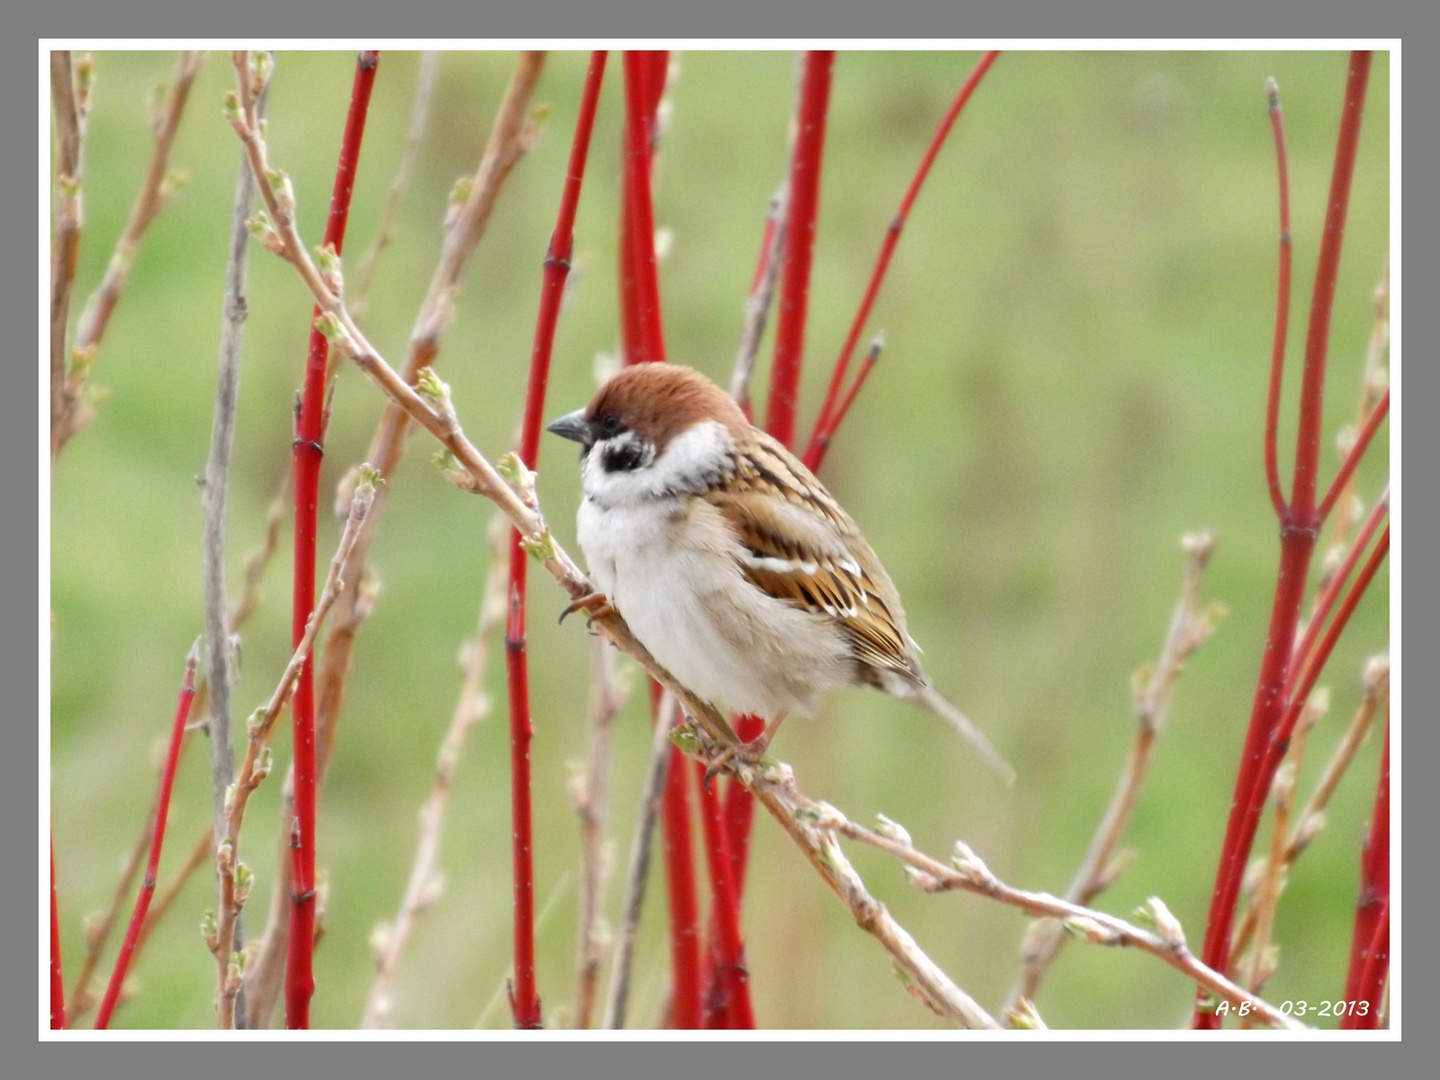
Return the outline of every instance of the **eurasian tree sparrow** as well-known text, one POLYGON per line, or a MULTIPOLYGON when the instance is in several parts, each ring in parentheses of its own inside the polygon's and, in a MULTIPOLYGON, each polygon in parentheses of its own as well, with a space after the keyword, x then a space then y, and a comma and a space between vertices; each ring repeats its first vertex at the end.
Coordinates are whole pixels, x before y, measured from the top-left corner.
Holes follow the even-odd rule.
POLYGON ((777 441, 751 425, 735 402, 719 387, 692 369, 648 362, 625 369, 605 383, 587 407, 551 422, 548 431, 580 443, 583 498, 578 514, 578 537, 596 584, 654 658, 695 694, 734 711, 769 717, 773 725, 788 714, 813 714, 823 693, 846 684, 871 686, 924 708, 948 722, 1007 779, 1014 775, 985 737, 937 690, 921 666, 895 586, 858 528, 815 476, 777 441))

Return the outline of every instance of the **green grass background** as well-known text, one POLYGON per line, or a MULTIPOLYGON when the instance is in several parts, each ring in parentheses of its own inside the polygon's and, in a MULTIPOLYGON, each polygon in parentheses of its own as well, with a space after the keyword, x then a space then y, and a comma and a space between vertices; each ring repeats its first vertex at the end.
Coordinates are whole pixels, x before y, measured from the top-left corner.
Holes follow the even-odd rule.
MULTIPOLYGON (((937 681, 994 739, 1021 775, 1007 791, 939 724, 866 690, 840 694, 817 720, 792 722, 775 745, 806 791, 864 821, 883 811, 941 856, 959 836, 1014 885, 1063 891, 1099 819, 1132 739, 1129 676, 1157 651, 1178 589, 1182 531, 1214 528, 1220 541, 1204 591, 1232 614, 1186 670, 1126 842, 1140 855, 1100 905, 1118 914, 1159 893, 1199 944, 1269 610, 1278 547, 1260 456, 1275 285, 1276 181, 1263 81, 1279 79, 1290 137, 1296 269, 1289 397, 1292 402, 1347 59, 1340 53, 1040 52, 1003 55, 976 94, 920 196, 871 322, 890 344, 827 462, 824 476, 888 564, 937 681)), ((239 147, 218 106, 232 74, 222 53, 202 70, 172 156, 191 181, 150 230, 95 366, 99 418, 62 453, 51 482, 51 802, 68 979, 83 956, 81 917, 105 905, 153 790, 157 743, 168 726, 185 651, 202 626, 198 488, 209 441, 225 246, 239 147)), ((321 805, 320 859, 331 888, 312 1016, 317 1027, 354 1026, 372 974, 367 936, 395 911, 414 848, 416 817, 458 686, 456 647, 473 629, 490 510, 444 482, 419 436, 394 481, 373 555, 383 593, 360 638, 336 753, 321 805)), ((795 69, 792 53, 684 53, 657 182, 657 222, 675 235, 661 278, 669 355, 725 380, 769 196, 782 175, 795 69)), ((806 433, 887 224, 929 137, 975 53, 843 53, 835 64, 800 412, 806 433)), ((465 748, 443 841, 444 897, 421 921, 395 986, 398 1026, 503 1026, 510 915, 508 743, 498 648, 486 684, 498 707, 465 748)), ((508 448, 522 399, 543 256, 563 176, 585 57, 550 56, 535 99, 551 106, 542 142, 515 170, 467 276, 438 362, 471 438, 493 458, 508 448)), ((779 830, 758 817, 744 923, 758 1018, 765 1027, 938 1027, 779 830)), ((547 1023, 564 1025, 574 982, 577 828, 564 786, 583 750, 588 641, 580 624, 554 625, 564 597, 536 574, 530 632, 533 707, 540 990, 547 1023)), ((443 57, 429 131, 364 323, 375 344, 397 363, 436 257, 447 189, 476 166, 513 57, 489 52, 443 57)), ((290 456, 292 395, 300 377, 311 303, 289 267, 253 252, 229 535, 231 588, 290 456)), ((1268 996, 1312 1001, 1340 994, 1380 743, 1372 736, 1287 889, 1274 930, 1282 961, 1268 996)), ((592 356, 614 346, 620 71, 612 57, 576 229, 577 285, 558 332, 548 413, 575 409, 592 393, 592 356)), ((1352 416, 1388 226, 1389 64, 1381 53, 1370 85, 1335 309, 1325 444, 1352 416)), ((171 53, 101 53, 88 141, 79 298, 96 285, 149 156, 143 98, 174 62, 171 53)), ((991 1008, 1009 992, 1026 921, 1017 911, 967 896, 926 896, 908 887, 894 862, 862 848, 850 854, 875 893, 958 983, 991 1008)), ((294 177, 303 234, 318 243, 353 66, 351 53, 280 54, 270 102, 271 159, 294 177)), ((1041 991, 1037 1007, 1053 1027, 1166 1028, 1182 1021, 1193 989, 1171 969, 1141 954, 1070 944, 1041 991)), ((214 894, 200 873, 133 969, 141 989, 116 1022, 163 1028, 211 1026, 215 971, 196 928, 214 894)), ((352 257, 370 244, 403 146, 418 56, 393 52, 380 65, 349 228, 352 257)), ((1364 659, 1387 648, 1387 574, 1384 570, 1330 664, 1334 709, 1312 738, 1305 792, 1357 703, 1364 659)), ((288 653, 288 538, 245 635, 238 716, 267 697, 288 653)), ((362 456, 383 401, 354 370, 339 371, 322 490, 362 456)), ((638 692, 616 725, 612 781, 616 876, 624 865, 648 732, 638 692)), ((668 981, 662 891, 656 871, 639 946, 632 1017, 653 1023, 668 981)), ((196 741, 182 764, 161 882, 208 819, 207 750, 196 741)), ((252 801, 242 848, 260 877, 246 919, 259 932, 272 882, 278 783, 252 801)), ((578 483, 571 447, 545 442, 538 490, 559 537, 571 550, 578 483)), ((1383 448, 1360 471, 1360 491, 1371 499, 1387 473, 1383 448)), ((319 552, 328 561, 337 529, 325 513, 319 552)), ((1282 462, 1293 444, 1293 404, 1284 413, 1282 462)), ((280 768, 289 760, 288 726, 276 739, 280 768)))

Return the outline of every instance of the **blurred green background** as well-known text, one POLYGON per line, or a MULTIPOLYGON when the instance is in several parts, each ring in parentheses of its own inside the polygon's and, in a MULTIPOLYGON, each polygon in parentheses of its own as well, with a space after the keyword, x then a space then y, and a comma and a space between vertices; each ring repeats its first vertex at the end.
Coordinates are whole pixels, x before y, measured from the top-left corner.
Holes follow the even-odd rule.
MULTIPOLYGON (((1288 396, 1292 401, 1346 66, 1343 53, 1037 52, 1002 56, 973 99, 922 191, 872 319, 889 344, 823 472, 890 568, 938 684, 987 730, 1021 776, 1008 791, 941 725, 867 690, 841 694, 817 720, 792 722, 775 745, 805 790, 864 822, 883 811, 942 857, 959 836, 1013 885, 1063 891, 1099 821, 1131 742, 1130 673, 1157 653, 1178 590, 1182 531, 1211 527, 1220 540, 1203 592, 1232 613, 1184 674, 1126 843, 1140 855, 1099 905, 1122 914, 1153 893, 1167 900, 1198 949, 1269 611, 1278 546, 1260 456, 1275 287, 1276 179, 1263 79, 1279 79, 1290 138, 1296 267, 1288 396)), ((156 747, 168 726, 186 648, 202 627, 198 488, 209 442, 225 247, 239 147, 218 106, 232 78, 227 56, 213 54, 199 77, 171 159, 191 180, 151 228, 97 360, 98 419, 63 452, 52 478, 52 804, 67 979, 79 970, 83 916, 105 906, 153 791, 156 747)), ((335 758, 321 802, 320 860, 331 882, 325 937, 316 954, 315 1026, 354 1026, 372 976, 368 935, 395 912, 415 846, 416 818, 458 687, 457 646, 474 628, 490 509, 444 482, 421 435, 394 480, 373 555, 383 592, 360 637, 335 758)), ((768 200, 783 173, 795 70, 793 53, 683 53, 657 179, 657 224, 674 232, 661 282, 670 357, 726 379, 768 200)), ((838 56, 827 136, 800 418, 808 427, 883 235, 931 132, 977 54, 891 51, 838 56)), ((397 1026, 504 1026, 510 918, 508 741, 499 648, 492 650, 487 685, 498 707, 465 748, 443 842, 444 897, 422 918, 395 985, 397 1026)), ((535 99, 551 106, 542 141, 514 172, 469 271, 438 362, 471 438, 493 459, 509 447, 522 400, 544 252, 562 181, 586 57, 551 55, 535 99)), ((759 816, 744 915, 757 1018, 766 1027, 937 1027, 785 837, 759 816)), ((540 982, 547 1024, 565 1025, 574 983, 577 825, 565 791, 571 763, 584 758, 588 641, 580 623, 554 624, 564 598, 537 573, 531 626, 540 982)), ((444 54, 429 129, 364 321, 373 342, 397 364, 437 254, 447 191, 477 164, 513 55, 444 54)), ((229 534, 231 590, 290 458, 292 395, 300 380, 311 302, 287 265, 253 252, 229 534)), ((1279 969, 1267 997, 1315 1000, 1340 994, 1380 745, 1373 735, 1334 800, 1327 829, 1302 859, 1278 911, 1279 969)), ((594 354, 615 348, 620 69, 612 57, 576 229, 576 287, 559 329, 547 415, 577 408, 593 391, 594 354)), ((1372 73, 1335 309, 1325 443, 1352 418, 1388 228, 1388 57, 1372 73)), ((172 53, 101 53, 89 130, 79 299, 97 284, 150 154, 143 102, 172 53)), ((926 896, 908 886, 893 861, 862 848, 849 853, 877 896, 961 985, 992 1009, 1009 993, 1025 917, 970 896, 926 896)), ((353 67, 353 53, 279 54, 270 101, 272 160, 294 177, 303 234, 318 243, 353 67)), ((1138 953, 1070 944, 1036 1002, 1051 1027, 1168 1028, 1184 1018, 1193 988, 1171 969, 1138 953)), ((214 894, 202 871, 132 969, 141 990, 116 1023, 163 1028, 213 1025, 214 967, 196 929, 214 894)), ((419 56, 386 52, 380 63, 350 223, 350 267, 372 241, 402 149, 419 56)), ((1300 789, 1306 793, 1357 703, 1363 661, 1388 647, 1384 570, 1329 667, 1335 706, 1314 734, 1300 789)), ((240 717, 268 696, 289 651, 288 537, 266 581, 264 607, 245 629, 240 717)), ((354 370, 339 370, 322 490, 362 456, 383 401, 354 370)), ((622 875, 649 726, 637 692, 617 724, 611 778, 616 877, 622 875)), ((209 818, 207 750, 196 740, 182 764, 161 883, 209 818)), ((669 977, 658 869, 638 951, 632 1022, 653 1024, 669 977)), ((272 884, 277 782, 252 801, 242 847, 260 877, 246 920, 259 933, 272 884)), ((578 482, 571 448, 546 439, 539 492, 559 537, 572 551, 578 482)), ((1360 492, 1371 500, 1387 474, 1383 448, 1360 470, 1360 492)), ((321 562, 332 555, 337 525, 322 513, 321 562)), ((1285 411, 1282 462, 1293 447, 1293 406, 1285 411)), ((276 740, 280 767, 289 760, 288 724, 276 740)), ((755 386, 763 403, 769 341, 755 386)))

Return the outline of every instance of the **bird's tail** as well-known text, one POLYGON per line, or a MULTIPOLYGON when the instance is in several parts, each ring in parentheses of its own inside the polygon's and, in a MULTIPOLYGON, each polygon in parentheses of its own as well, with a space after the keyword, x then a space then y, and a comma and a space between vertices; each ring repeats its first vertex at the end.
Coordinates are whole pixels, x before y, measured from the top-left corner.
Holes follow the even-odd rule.
POLYGON ((986 737, 966 716, 929 682, 914 687, 909 698, 946 722, 977 751, 988 766, 1003 779, 1007 786, 1013 786, 1016 778, 1015 770, 1010 766, 986 737))

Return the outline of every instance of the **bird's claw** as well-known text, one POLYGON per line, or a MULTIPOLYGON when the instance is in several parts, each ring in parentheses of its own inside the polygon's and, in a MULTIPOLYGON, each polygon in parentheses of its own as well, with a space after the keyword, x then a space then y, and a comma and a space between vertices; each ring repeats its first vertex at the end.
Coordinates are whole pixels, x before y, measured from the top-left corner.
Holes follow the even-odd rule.
POLYGON ((770 730, 764 733, 750 742, 727 745, 708 765, 703 776, 703 782, 707 790, 712 779, 723 771, 735 761, 756 767, 764 762, 770 739, 770 730))
POLYGON ((613 614, 615 610, 604 593, 596 591, 586 595, 574 601, 563 610, 559 617, 559 623, 563 623, 568 616, 583 609, 587 615, 587 624, 592 623, 598 618, 603 618, 613 614))

